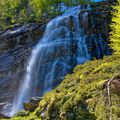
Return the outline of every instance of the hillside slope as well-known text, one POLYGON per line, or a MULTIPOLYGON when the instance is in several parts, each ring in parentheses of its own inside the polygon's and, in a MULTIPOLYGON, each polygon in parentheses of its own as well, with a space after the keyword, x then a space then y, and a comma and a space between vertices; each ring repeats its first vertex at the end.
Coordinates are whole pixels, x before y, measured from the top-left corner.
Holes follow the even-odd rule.
POLYGON ((23 111, 18 113, 12 120, 36 120, 42 118, 40 119, 47 120, 108 120, 111 112, 113 120, 120 120, 120 73, 120 56, 116 55, 113 55, 109 57, 106 57, 102 60, 95 60, 86 62, 84 65, 80 65, 76 66, 72 74, 66 76, 64 80, 57 88, 46 94, 45 95, 40 102, 39 105, 36 110, 32 112, 28 111, 23 111), (110 85, 107 84, 110 82, 110 85), (110 87, 110 91, 108 91, 109 89, 110 87))

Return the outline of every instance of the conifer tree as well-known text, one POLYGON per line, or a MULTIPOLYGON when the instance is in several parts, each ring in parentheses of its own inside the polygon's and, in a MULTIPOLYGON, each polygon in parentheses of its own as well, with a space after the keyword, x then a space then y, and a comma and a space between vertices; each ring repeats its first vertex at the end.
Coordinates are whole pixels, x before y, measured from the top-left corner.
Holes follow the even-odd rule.
POLYGON ((114 51, 116 55, 117 54, 120 54, 120 1, 118 1, 118 4, 113 7, 114 9, 115 10, 111 13, 113 14, 112 20, 112 24, 110 26, 112 30, 112 32, 110 34, 110 43, 111 41, 110 45, 114 51))
POLYGON ((36 22, 41 22, 43 18, 44 19, 50 19, 56 16, 62 12, 58 9, 59 3, 61 3, 61 2, 68 6, 74 6, 78 5, 82 3, 92 1, 90 0, 1 0, 0 3, 0 27, 5 28, 10 26, 10 25, 18 23, 19 24, 29 22, 38 21, 36 22))

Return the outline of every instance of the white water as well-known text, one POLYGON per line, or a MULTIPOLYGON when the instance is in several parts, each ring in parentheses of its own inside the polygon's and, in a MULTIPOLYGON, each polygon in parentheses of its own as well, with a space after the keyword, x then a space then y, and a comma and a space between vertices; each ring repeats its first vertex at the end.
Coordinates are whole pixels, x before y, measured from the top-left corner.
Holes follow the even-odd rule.
MULTIPOLYGON (((92 56, 89 53, 88 47, 88 43, 92 44, 92 39, 94 38, 94 42, 97 46, 99 44, 99 47, 96 48, 96 57, 97 55, 99 59, 101 54, 105 54, 104 51, 106 44, 102 44, 103 40, 99 34, 99 42, 97 38, 93 36, 93 37, 90 37, 88 42, 87 44, 85 40, 89 37, 84 34, 84 31, 81 26, 80 23, 79 19, 79 15, 78 15, 83 8, 80 6, 72 8, 71 8, 62 15, 56 18, 49 22, 46 28, 43 38, 39 40, 39 41, 33 50, 31 55, 29 59, 24 80, 21 84, 18 95, 15 99, 13 105, 12 112, 11 110, 10 116, 14 115, 17 111, 22 109, 22 104, 29 99, 34 96, 40 96, 49 91, 61 82, 63 78, 67 73, 71 72, 74 66, 78 64, 81 64, 88 60, 90 60, 92 56)), ((83 19, 85 19, 86 20, 88 16, 87 12, 83 15, 83 19)), ((91 9, 89 5, 88 4, 87 9, 91 9)))

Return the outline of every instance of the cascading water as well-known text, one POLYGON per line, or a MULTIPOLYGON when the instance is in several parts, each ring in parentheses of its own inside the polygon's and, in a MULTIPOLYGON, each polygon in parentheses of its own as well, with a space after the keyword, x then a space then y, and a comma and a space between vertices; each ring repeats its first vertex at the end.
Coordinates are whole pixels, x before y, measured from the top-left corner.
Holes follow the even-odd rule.
MULTIPOLYGON (((71 8, 62 15, 56 18, 49 22, 46 28, 43 38, 39 40, 38 44, 37 44, 33 50, 28 62, 28 64, 24 80, 21 84, 18 95, 15 99, 13 105, 12 111, 10 115, 14 115, 16 112, 22 108, 22 104, 29 99, 34 96, 41 96, 52 89, 61 82, 66 74, 71 72, 75 65, 84 63, 85 61, 90 60, 95 56, 98 58, 106 54, 107 55, 109 54, 108 49, 106 42, 102 39, 101 35, 95 35, 89 36, 85 35, 84 29, 81 27, 79 13, 84 9, 91 9, 89 5, 86 7, 79 6, 77 7, 71 8), (94 47, 94 53, 90 53, 89 51, 90 47, 94 47)), ((87 20, 87 12, 82 16, 82 20, 87 20)))

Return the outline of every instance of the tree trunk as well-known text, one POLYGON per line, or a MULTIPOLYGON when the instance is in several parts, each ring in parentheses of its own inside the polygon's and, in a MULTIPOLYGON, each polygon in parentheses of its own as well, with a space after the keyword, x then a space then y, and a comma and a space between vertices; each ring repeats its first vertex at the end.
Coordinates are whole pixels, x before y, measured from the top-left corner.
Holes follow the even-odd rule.
POLYGON ((111 107, 112 103, 111 98, 111 91, 110 90, 111 84, 114 79, 115 78, 113 78, 109 80, 107 84, 107 90, 108 96, 108 100, 109 112, 109 120, 112 120, 112 111, 111 107))

